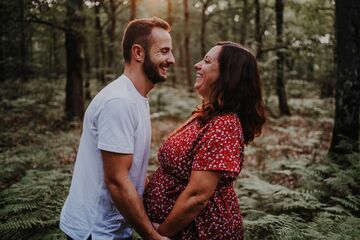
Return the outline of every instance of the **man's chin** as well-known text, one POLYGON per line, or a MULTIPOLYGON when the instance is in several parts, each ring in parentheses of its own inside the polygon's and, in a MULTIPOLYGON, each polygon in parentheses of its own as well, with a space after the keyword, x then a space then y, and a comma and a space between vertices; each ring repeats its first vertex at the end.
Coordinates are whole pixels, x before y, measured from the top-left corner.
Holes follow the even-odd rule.
POLYGON ((155 84, 163 82, 165 82, 167 79, 166 75, 165 77, 160 75, 159 75, 156 76, 151 78, 149 78, 151 82, 155 84))

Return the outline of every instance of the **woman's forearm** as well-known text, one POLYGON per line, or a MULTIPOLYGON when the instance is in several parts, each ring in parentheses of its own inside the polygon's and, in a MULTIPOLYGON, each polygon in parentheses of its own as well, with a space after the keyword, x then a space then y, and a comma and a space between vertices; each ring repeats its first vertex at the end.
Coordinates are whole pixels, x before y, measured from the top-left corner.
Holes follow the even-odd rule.
POLYGON ((170 213, 163 223, 159 225, 158 232, 162 235, 171 237, 191 223, 200 213, 207 205, 208 202, 215 190, 221 175, 219 172, 213 171, 193 171, 189 182, 187 186, 184 191, 180 194, 173 207, 170 213))
POLYGON ((179 231, 184 228, 194 220, 198 215, 206 206, 208 201, 205 196, 198 195, 195 193, 190 193, 185 190, 180 195, 175 204, 172 210, 164 222, 159 226, 158 231, 161 235, 170 237, 174 235, 179 231))

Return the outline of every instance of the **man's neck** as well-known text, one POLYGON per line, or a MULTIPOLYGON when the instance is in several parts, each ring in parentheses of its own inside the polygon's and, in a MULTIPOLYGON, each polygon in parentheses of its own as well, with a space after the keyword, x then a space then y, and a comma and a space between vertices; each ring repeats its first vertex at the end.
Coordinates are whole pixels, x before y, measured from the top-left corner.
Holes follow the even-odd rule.
POLYGON ((141 65, 132 66, 128 65, 125 65, 124 73, 133 83, 136 89, 142 96, 147 97, 148 92, 154 87, 154 85, 146 76, 143 70, 141 65))

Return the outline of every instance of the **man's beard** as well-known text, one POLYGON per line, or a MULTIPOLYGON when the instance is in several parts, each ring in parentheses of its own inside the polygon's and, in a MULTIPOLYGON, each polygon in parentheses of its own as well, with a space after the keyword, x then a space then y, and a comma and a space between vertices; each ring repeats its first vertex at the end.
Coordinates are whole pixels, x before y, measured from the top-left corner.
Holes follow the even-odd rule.
POLYGON ((166 81, 166 77, 161 76, 155 63, 152 62, 150 58, 148 53, 145 54, 144 64, 143 66, 145 74, 151 82, 155 84, 157 83, 166 81))

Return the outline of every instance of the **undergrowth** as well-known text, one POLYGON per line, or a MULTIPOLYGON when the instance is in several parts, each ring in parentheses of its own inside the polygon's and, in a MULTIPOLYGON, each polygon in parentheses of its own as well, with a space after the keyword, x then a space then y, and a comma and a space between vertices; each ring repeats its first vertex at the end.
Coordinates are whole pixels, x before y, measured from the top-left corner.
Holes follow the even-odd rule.
MULTIPOLYGON (((325 146, 321 141, 325 141, 319 128, 315 134, 306 132, 303 128, 312 123, 315 129, 324 124, 329 128, 328 117, 318 126, 315 115, 326 110, 329 102, 325 102, 324 107, 321 101, 316 99, 316 112, 312 112, 304 118, 297 117, 272 119, 273 135, 266 135, 256 140, 259 144, 249 148, 246 153, 248 157, 253 155, 261 159, 262 163, 244 169, 235 184, 236 191, 244 218, 245 226, 245 239, 358 239, 360 235, 360 174, 360 156, 358 152, 331 159, 322 154, 325 146), (302 138, 295 144, 284 141, 298 137, 299 133, 310 140, 305 143, 302 138), (282 134, 286 137, 279 149, 275 138, 282 134), (294 122, 299 123, 289 132, 287 126, 294 122), (314 153, 313 148, 319 148, 314 153)), ((73 164, 76 154, 81 127, 79 122, 67 123, 63 121, 63 81, 39 84, 39 81, 26 84, 18 83, 5 83, 0 91, 0 111, 3 118, 0 136, 0 239, 66 239, 58 228, 60 211, 68 192, 73 164)), ((159 134, 155 140, 159 143, 169 129, 161 125, 176 119, 184 119, 189 115, 199 101, 192 94, 166 87, 151 92, 152 115, 158 129, 152 129, 159 134)), ((305 99, 292 110, 301 113, 311 108, 311 101, 305 99)), ((155 154, 158 149, 151 149, 155 154)), ((157 168, 153 164, 150 169, 157 168)))
POLYGON ((245 171, 242 178, 238 179, 236 187, 243 215, 245 219, 246 239, 358 239, 360 235, 360 188, 360 153, 354 153, 337 157, 337 161, 326 157, 322 163, 315 163, 310 159, 292 159, 287 163, 282 163, 280 169, 275 167, 262 173, 245 171), (271 180, 273 174, 283 174, 294 174, 298 182, 295 187, 286 187, 271 180))

